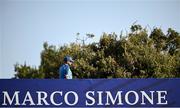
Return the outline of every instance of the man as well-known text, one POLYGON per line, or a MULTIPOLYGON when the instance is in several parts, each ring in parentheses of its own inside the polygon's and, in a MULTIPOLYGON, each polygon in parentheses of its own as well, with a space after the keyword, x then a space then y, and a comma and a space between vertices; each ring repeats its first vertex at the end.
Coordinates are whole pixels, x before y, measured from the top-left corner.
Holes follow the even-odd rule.
POLYGON ((70 67, 73 63, 75 61, 72 59, 73 58, 69 56, 65 56, 64 59, 64 63, 59 69, 60 79, 72 79, 72 73, 70 67))

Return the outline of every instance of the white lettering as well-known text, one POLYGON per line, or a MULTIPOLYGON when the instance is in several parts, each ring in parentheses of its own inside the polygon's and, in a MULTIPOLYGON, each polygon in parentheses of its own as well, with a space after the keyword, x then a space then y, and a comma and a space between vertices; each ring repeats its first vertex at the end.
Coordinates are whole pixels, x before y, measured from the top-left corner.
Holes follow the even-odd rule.
POLYGON ((77 104, 78 100, 78 96, 76 92, 70 91, 66 93, 64 97, 65 103, 70 106, 72 106, 76 104, 77 104), (69 93, 70 94, 73 94, 75 98, 75 101, 73 103, 69 103, 68 98, 69 93))
POLYGON ((29 100, 30 104, 31 105, 35 105, 35 103, 34 103, 30 93, 28 90, 26 94, 23 102, 22 105, 26 105, 26 101, 27 103, 29 100))
POLYGON ((86 94, 86 98, 87 98, 92 101, 92 103, 88 103, 87 99, 86 101, 86 105, 90 105, 88 106, 94 105, 95 101, 95 99, 93 97, 89 96, 89 93, 93 95, 94 95, 94 91, 88 91, 86 94))
POLYGON ((52 104, 58 106, 64 104, 62 102, 58 103, 55 103, 54 98, 55 93, 56 94, 60 94, 62 97, 62 91, 56 91, 52 93, 50 97, 50 100, 52 104))
POLYGON ((35 92, 38 94, 38 101, 37 105, 43 105, 42 103, 43 101, 45 105, 49 105, 50 104, 46 101, 47 95, 47 93, 43 91, 39 91, 35 92), (42 95, 43 93, 43 97, 42 95))
POLYGON ((153 99, 153 95, 154 91, 150 91, 151 94, 151 98, 147 95, 148 94, 143 91, 139 91, 142 93, 142 103, 140 104, 145 105, 146 104, 145 101, 144 97, 145 98, 153 105, 154 104, 153 99))
POLYGON ((110 105, 109 101, 109 97, 111 101, 113 105, 114 105, 118 97, 118 101, 119 101, 117 105, 123 105, 122 100, 122 99, 121 95, 122 91, 118 91, 115 97, 115 99, 113 99, 113 98, 110 91, 106 91, 107 95, 107 100, 106 98, 107 101, 105 105, 110 105))
POLYGON ((156 91, 158 94, 158 103, 156 104, 160 105, 164 105, 168 103, 166 99, 167 91, 156 91), (162 102, 162 98, 163 100, 166 102, 162 102), (163 94, 164 94, 164 95, 163 96, 163 94))
POLYGON ((9 103, 9 105, 11 105, 15 97, 15 105, 20 105, 19 100, 19 91, 15 91, 15 93, 13 95, 12 100, 10 97, 7 91, 3 91, 4 96, 4 100, 2 105, 7 105, 6 100, 7 99, 9 103))
POLYGON ((102 95, 103 91, 97 91, 98 95, 99 99, 98 97, 99 101, 98 99, 98 104, 96 105, 103 105, 102 100, 102 95))
POLYGON ((139 98, 138 94, 134 91, 128 91, 125 95, 125 101, 130 105, 134 105, 138 102, 139 98), (128 96, 129 98, 129 94, 131 94, 132 92, 135 96, 135 101, 131 103, 131 101, 130 103, 128 96))

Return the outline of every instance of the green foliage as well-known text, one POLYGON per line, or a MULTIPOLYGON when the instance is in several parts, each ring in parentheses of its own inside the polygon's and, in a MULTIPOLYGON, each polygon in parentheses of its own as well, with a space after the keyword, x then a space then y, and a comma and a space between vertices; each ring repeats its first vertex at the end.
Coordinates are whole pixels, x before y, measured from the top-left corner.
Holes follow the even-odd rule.
POLYGON ((148 31, 140 25, 131 25, 131 32, 125 36, 120 35, 120 36, 114 33, 109 34, 103 33, 98 43, 85 44, 86 39, 92 38, 95 36, 92 34, 86 34, 87 38, 82 39, 76 38, 83 43, 72 43, 68 45, 57 47, 53 45, 49 45, 46 41, 43 46, 43 50, 41 53, 41 63, 39 68, 34 68, 26 65, 26 64, 22 65, 16 64, 15 67, 15 73, 16 71, 15 78, 59 78, 59 67, 63 64, 63 60, 64 56, 68 55, 72 56, 75 60, 74 65, 72 68, 73 76, 75 78, 151 78, 149 77, 158 78, 165 78, 180 77, 180 34, 174 30, 170 28, 168 29, 167 34, 164 34, 160 28, 154 28, 152 32, 148 36, 148 31))
POLYGON ((40 68, 39 70, 35 68, 33 68, 29 66, 26 65, 26 63, 23 65, 15 64, 15 71, 19 73, 15 74, 15 78, 21 78, 19 79, 27 78, 31 79, 32 78, 44 78, 44 74, 41 70, 40 72, 40 68))

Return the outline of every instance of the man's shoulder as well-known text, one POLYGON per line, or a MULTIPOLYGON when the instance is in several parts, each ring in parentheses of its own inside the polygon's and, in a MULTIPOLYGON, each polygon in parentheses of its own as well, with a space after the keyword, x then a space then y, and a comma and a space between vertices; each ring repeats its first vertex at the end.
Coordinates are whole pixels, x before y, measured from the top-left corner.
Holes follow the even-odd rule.
POLYGON ((59 68, 69 68, 69 65, 68 64, 64 64, 59 68))

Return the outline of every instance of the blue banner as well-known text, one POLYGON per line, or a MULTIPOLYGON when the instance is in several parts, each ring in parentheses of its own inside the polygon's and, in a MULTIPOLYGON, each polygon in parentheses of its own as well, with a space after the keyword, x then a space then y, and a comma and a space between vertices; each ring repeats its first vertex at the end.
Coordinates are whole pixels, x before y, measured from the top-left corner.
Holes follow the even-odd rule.
POLYGON ((179 90, 180 92, 180 79, 175 79, 84 79, 64 80, 60 80, 56 79, 52 80, 27 79, 0 79, 0 107, 27 107, 25 106, 32 107, 132 107, 172 107, 176 107, 180 106, 180 98, 179 100, 180 95, 179 90))

